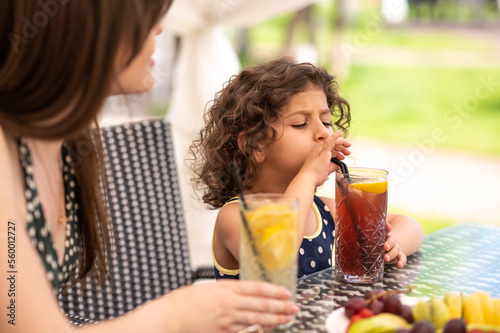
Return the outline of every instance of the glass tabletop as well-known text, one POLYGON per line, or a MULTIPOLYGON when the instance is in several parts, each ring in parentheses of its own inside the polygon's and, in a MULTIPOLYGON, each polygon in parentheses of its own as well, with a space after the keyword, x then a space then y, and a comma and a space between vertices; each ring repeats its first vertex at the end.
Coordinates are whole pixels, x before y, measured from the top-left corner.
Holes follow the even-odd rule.
POLYGON ((480 290, 489 292, 492 297, 500 297, 500 227, 496 226, 467 223, 461 223, 427 235, 421 249, 416 253, 408 258, 407 265, 401 269, 394 265, 386 265, 383 280, 377 283, 366 285, 359 285, 349 284, 336 280, 334 268, 330 268, 298 280, 297 301, 302 311, 297 315, 295 324, 288 332, 326 332, 325 321, 332 311, 340 307, 352 296, 361 296, 371 289, 380 288, 388 290, 398 289, 405 290, 411 285, 413 290, 408 296, 420 297, 429 296, 441 296, 448 291, 461 291, 467 294, 480 290))

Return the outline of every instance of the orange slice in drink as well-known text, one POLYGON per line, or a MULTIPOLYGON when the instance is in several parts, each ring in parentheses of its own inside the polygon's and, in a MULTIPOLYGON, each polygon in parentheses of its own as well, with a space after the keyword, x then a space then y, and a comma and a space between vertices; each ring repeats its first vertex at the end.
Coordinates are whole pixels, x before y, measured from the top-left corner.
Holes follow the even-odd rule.
POLYGON ((383 182, 360 183, 350 184, 350 186, 351 186, 362 191, 370 193, 377 193, 377 194, 386 192, 388 186, 387 181, 383 181, 383 182))
POLYGON ((273 205, 265 205, 256 210, 249 213, 248 220, 253 233, 257 248, 260 254, 261 260, 265 267, 270 270, 281 269, 287 266, 295 256, 297 239, 297 232, 296 228, 297 218, 297 212, 287 206, 273 205))
POLYGON ((297 241, 297 236, 295 230, 278 226, 273 226, 267 230, 264 236, 266 238, 262 243, 260 249, 261 260, 265 267, 270 270, 282 269, 291 264, 291 260, 295 257, 295 252, 297 252, 295 245, 297 241))

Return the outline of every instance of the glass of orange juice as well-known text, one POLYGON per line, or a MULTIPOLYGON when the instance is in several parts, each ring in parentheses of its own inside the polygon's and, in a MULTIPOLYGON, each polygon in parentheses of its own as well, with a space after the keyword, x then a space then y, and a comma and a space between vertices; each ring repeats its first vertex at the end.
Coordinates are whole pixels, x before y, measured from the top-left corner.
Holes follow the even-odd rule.
POLYGON ((298 199, 280 194, 252 194, 245 197, 246 208, 242 200, 239 201, 242 214, 240 221, 240 251, 239 255, 240 275, 241 280, 253 280, 266 281, 286 287, 291 291, 293 300, 295 300, 298 271, 298 199))
POLYGON ((383 247, 386 237, 386 229, 388 172, 384 170, 365 168, 349 168, 349 174, 342 173, 339 169, 336 173, 336 183, 335 198, 336 204, 335 229, 335 270, 337 278, 346 282, 355 283, 373 283, 382 279, 384 272, 384 261, 383 257, 385 253, 383 247))

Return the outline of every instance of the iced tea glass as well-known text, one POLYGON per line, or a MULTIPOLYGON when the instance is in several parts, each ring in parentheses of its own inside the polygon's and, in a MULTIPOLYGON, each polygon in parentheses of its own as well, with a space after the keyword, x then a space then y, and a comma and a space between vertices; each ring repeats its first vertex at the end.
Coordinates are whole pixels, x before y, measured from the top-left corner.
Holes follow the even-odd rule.
POLYGON ((339 169, 336 173, 336 187, 335 194, 336 208, 335 225, 336 229, 335 246, 335 274, 338 279, 351 283, 373 283, 382 279, 384 272, 384 261, 383 257, 385 253, 383 247, 386 237, 387 192, 388 172, 384 170, 365 168, 349 168, 349 175, 342 173, 339 169))
POLYGON ((292 299, 295 300, 298 271, 298 232, 297 228, 298 220, 298 199, 278 194, 253 194, 245 196, 246 209, 240 199, 240 206, 246 219, 246 223, 240 217, 240 251, 239 255, 240 275, 241 280, 251 280, 266 281, 286 287, 292 294, 292 299))

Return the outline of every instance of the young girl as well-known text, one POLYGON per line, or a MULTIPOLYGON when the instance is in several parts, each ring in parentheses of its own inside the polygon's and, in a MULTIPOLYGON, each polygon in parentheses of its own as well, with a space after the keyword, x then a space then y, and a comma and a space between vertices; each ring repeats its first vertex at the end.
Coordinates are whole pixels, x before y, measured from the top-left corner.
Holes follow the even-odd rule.
MULTIPOLYGON (((282 58, 244 70, 230 80, 223 90, 219 92, 205 116, 206 125, 191 148, 194 159, 193 169, 199 178, 194 181, 204 190, 203 201, 215 208, 221 208, 217 216, 213 238, 213 258, 217 277, 237 278, 239 271, 239 213, 237 200, 238 188, 228 172, 228 161, 235 160, 239 165, 245 193, 282 193, 299 198, 299 239, 303 239, 299 249, 299 277, 327 268, 332 266, 332 251, 334 240, 334 226, 335 204, 333 199, 315 197, 315 191, 338 167, 330 161, 333 156, 341 160, 350 154, 350 143, 341 137, 350 123, 350 109, 348 103, 337 94, 337 84, 327 72, 310 64, 298 63, 288 58, 282 58)), ((405 265, 407 256, 417 251, 423 241, 423 231, 415 220, 401 215, 387 214, 387 235, 384 260, 389 263, 396 263, 400 268, 405 265)))
POLYGON ((106 278, 110 239, 105 202, 99 186, 102 166, 101 145, 90 133, 105 98, 110 95, 146 91, 152 87, 154 80, 151 74, 156 35, 162 31, 160 20, 170 6, 171 0, 105 0, 65 1, 1 0, 0 5, 0 141, 0 278, 0 302, 3 310, 0 322, 0 332, 145 332, 234 332, 258 323, 267 329, 289 321, 299 308, 289 301, 290 293, 280 287, 264 283, 231 283, 221 286, 209 283, 179 289, 148 303, 120 318, 87 327, 75 327, 66 321, 56 298, 57 291, 68 282, 81 280, 89 274, 97 283, 106 278), (7 317, 7 306, 13 307, 13 317, 7 317), (17 272, 14 279, 8 280, 13 271, 17 272))

